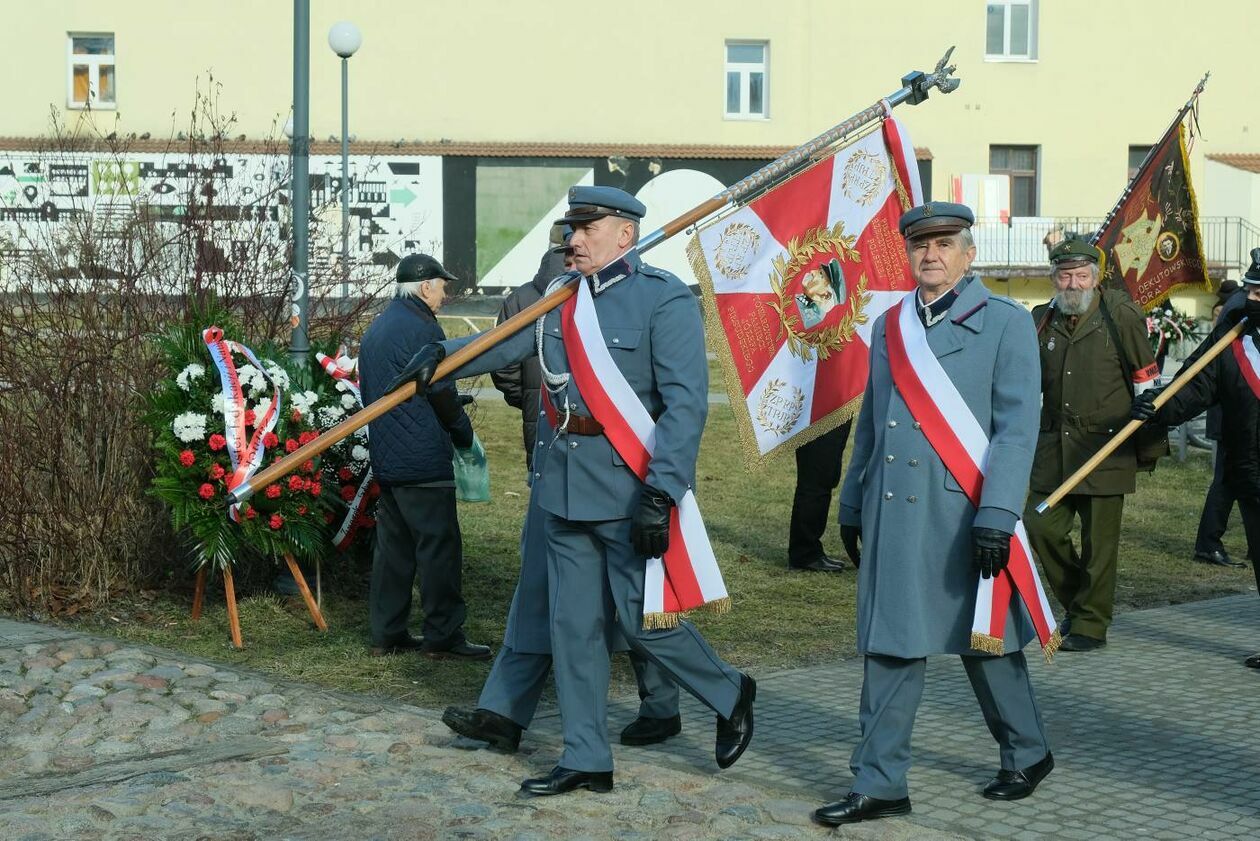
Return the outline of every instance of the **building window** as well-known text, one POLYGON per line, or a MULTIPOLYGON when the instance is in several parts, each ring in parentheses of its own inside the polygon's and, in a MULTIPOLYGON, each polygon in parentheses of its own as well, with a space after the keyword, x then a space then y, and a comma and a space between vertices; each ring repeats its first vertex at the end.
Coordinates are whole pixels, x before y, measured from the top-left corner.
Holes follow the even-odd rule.
POLYGON ((114 35, 110 33, 70 33, 67 38, 68 60, 68 107, 75 108, 111 109, 116 107, 116 89, 114 35))
POLYGON ((756 42, 726 42, 725 80, 725 116, 730 119, 768 119, 768 87, 767 78, 768 56, 768 41, 756 42))
POLYGON ((1141 165, 1144 161, 1152 148, 1152 145, 1130 145, 1128 148, 1128 161, 1127 180, 1130 181, 1135 177, 1141 165))
POLYGON ((986 60, 999 60, 1031 61, 1037 59, 1037 0, 998 0, 986 4, 986 60))
POLYGON ((1013 217, 1038 215, 1038 175, 1037 171, 1039 152, 1039 146, 999 146, 995 145, 990 147, 990 174, 1007 175, 1010 180, 1010 210, 1013 217))

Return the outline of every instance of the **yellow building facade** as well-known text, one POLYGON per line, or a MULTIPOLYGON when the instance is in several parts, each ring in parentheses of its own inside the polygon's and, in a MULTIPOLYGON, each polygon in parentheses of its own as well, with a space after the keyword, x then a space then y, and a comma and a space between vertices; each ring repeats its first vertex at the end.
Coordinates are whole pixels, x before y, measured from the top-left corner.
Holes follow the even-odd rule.
MULTIPOLYGON (((1205 71, 1213 72, 1198 113, 1202 131, 1190 154, 1201 214, 1220 230, 1204 233, 1222 274, 1235 274, 1249 236, 1260 237, 1260 79, 1254 57, 1255 0, 1204 0, 1191 8, 1171 0, 1018 0, 878 4, 833 0, 599 3, 504 0, 417 3, 311 0, 311 138, 330 141, 340 132, 340 68, 325 39, 332 22, 352 19, 363 33, 363 46, 350 61, 350 125, 355 144, 504 144, 526 155, 563 156, 563 144, 706 147, 733 150, 796 145, 897 88, 903 73, 930 68, 950 44, 962 86, 956 93, 897 110, 916 146, 930 153, 931 196, 944 199, 993 175, 1011 178, 1004 209, 990 204, 981 215, 1096 220, 1112 207, 1141 151, 1155 142, 1205 71)), ((74 129, 169 138, 185 127, 196 89, 215 90, 221 109, 236 116, 228 134, 248 141, 279 136, 292 96, 292 3, 276 0, 218 0, 214 3, 115 3, 62 0, 54 4, 11 4, 0 37, 0 54, 9 83, 0 88, 0 133, 9 149, 50 133, 53 117, 74 129), (78 107, 86 92, 95 107, 78 107)), ((1046 297, 1045 281, 1023 279, 1000 287, 1030 302, 1046 297)), ((1031 265, 992 278, 1035 275, 1031 265)))

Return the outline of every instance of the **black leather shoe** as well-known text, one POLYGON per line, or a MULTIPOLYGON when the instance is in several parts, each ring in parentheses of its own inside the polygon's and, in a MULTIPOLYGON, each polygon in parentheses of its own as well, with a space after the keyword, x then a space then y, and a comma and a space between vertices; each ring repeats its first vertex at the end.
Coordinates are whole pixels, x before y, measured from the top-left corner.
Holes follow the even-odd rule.
POLYGON ((1095 650, 1105 646, 1107 640, 1085 636, 1081 634, 1069 633, 1062 641, 1060 650, 1072 652, 1081 652, 1095 650))
POLYGON ((472 661, 487 660, 492 657, 491 649, 487 646, 470 643, 466 641, 462 641, 448 648, 434 650, 430 649, 422 650, 422 655, 432 660, 465 660, 472 661))
POLYGON ((587 772, 571 770, 556 765, 547 777, 526 779, 522 783, 518 794, 524 796, 547 796, 563 794, 582 788, 601 793, 613 790, 613 772, 587 772))
POLYGON ((1244 665, 1249 668, 1260 669, 1260 653, 1258 653, 1249 657, 1244 661, 1244 665))
POLYGON ((754 728, 753 705, 756 694, 756 681, 746 674, 742 674, 740 696, 729 718, 717 717, 715 756, 718 766, 724 769, 729 767, 737 761, 750 743, 754 728))
POLYGON ((982 789, 982 795, 987 799, 1011 801, 1023 799, 1032 794, 1038 785, 1055 768, 1052 754, 1047 752, 1046 756, 1040 761, 1025 769, 1016 771, 1003 769, 982 789))
POLYGON ((823 806, 813 812, 812 817, 818 823, 829 826, 835 826, 867 820, 906 815, 912 811, 909 797, 895 800, 882 800, 851 791, 843 800, 823 806))
POLYGON ((810 561, 799 563, 789 562, 789 569, 796 571, 837 572, 842 572, 847 569, 847 565, 842 561, 826 555, 822 555, 810 561))
POLYGON ((451 706, 443 712, 442 720, 448 727, 460 736, 489 743, 492 747, 510 753, 518 751, 523 728, 507 717, 484 709, 467 709, 451 706))
POLYGON ((1194 557, 1195 561, 1219 566, 1235 568, 1245 567, 1245 563, 1233 560, 1226 552, 1213 550, 1212 552, 1195 552, 1194 557))
POLYGON ((423 640, 412 636, 408 634, 371 647, 369 651, 371 656, 383 656, 420 651, 423 647, 423 640))
POLYGON ((681 732, 681 717, 677 714, 669 718, 662 719, 639 716, 621 731, 620 740, 621 744, 631 746, 642 746, 660 743, 681 732))

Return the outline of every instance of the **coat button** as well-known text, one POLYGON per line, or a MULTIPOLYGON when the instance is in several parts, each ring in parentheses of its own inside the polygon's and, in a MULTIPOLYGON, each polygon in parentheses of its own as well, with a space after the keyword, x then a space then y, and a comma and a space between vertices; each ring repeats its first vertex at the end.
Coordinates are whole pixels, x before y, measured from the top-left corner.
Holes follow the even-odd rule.
POLYGON ((913 428, 917 430, 921 428, 921 424, 917 421, 913 423, 913 428))
POLYGON ((917 502, 917 496, 913 495, 911 495, 907 497, 907 502, 912 504, 917 502))
POLYGON ((887 463, 891 463, 895 460, 895 456, 891 454, 887 455, 886 454, 886 459, 885 459, 887 463))
POLYGON ((579 446, 577 441, 570 441, 569 444, 569 448, 571 449, 575 449, 579 446))
POLYGON ((898 425, 897 421, 893 420, 889 420, 887 424, 888 428, 894 428, 898 425))
POLYGON ((908 461, 908 465, 912 467, 916 467, 919 463, 918 459, 913 459, 913 458, 908 461))
POLYGON ((619 338, 614 337, 611 341, 615 344, 619 344, 620 341, 619 338))
POLYGON ((574 411, 578 409, 577 403, 572 402, 567 403, 567 409, 570 411, 574 411))
POLYGON ((892 492, 885 492, 884 497, 885 500, 891 500, 894 496, 892 492))
POLYGON ((541 477, 541 473, 537 472, 534 473, 534 478, 536 479, 540 479, 541 477))

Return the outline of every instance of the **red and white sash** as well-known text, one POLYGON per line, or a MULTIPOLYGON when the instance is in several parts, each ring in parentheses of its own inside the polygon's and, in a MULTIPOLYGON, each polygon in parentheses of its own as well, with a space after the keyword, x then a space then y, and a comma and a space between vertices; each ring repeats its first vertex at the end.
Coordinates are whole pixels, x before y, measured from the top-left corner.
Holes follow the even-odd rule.
MULTIPOLYGON (((355 538, 361 518, 366 512, 370 499, 368 492, 373 476, 370 465, 365 472, 353 498, 348 504, 348 511, 331 541, 338 550, 344 552, 351 544, 355 538)), ((353 378, 349 371, 343 370, 337 365, 337 360, 346 354, 346 345, 340 345, 335 359, 320 352, 316 352, 316 360, 330 377, 345 384, 362 409, 363 404, 358 380, 353 378)))
POLYGON ((1254 340, 1248 342, 1248 335, 1244 333, 1230 345, 1243 377, 1256 397, 1260 399, 1260 352, 1257 348, 1254 340))
MULTIPOLYGON (((615 363, 604 341, 589 284, 582 280, 578 293, 566 302, 562 311, 563 339, 573 380, 595 419, 603 426, 605 437, 642 482, 647 479, 650 460, 655 448, 655 422, 615 363)), ((720 612, 730 609, 729 598, 693 492, 689 489, 671 512, 669 546, 663 558, 648 558, 645 575, 643 628, 648 629, 676 626, 682 612, 706 605, 720 612)))
MULTIPOLYGON (((887 349, 894 383, 931 445, 974 506, 979 508, 990 442, 987 435, 927 343, 927 333, 917 315, 912 293, 890 309, 886 318, 887 349)), ((993 654, 1003 654, 1006 622, 1013 588, 1026 606, 1047 660, 1059 648, 1060 638, 1052 612, 1032 559, 1032 553, 1023 523, 1018 521, 1011 540, 1009 565, 1003 572, 988 579, 979 578, 970 647, 993 654)))
MULTIPOLYGON (((222 388, 226 446, 233 469, 226 481, 226 487, 229 492, 247 480, 261 465, 265 450, 264 439, 276 424, 280 408, 281 394, 264 367, 249 348, 240 343, 224 339, 221 328, 213 326, 203 331, 203 339, 219 373, 222 388), (262 375, 273 390, 271 402, 263 417, 255 419, 253 435, 246 436, 245 400, 232 356, 233 352, 242 354, 262 375)), ((229 517, 239 523, 239 502, 229 507, 229 517)))

